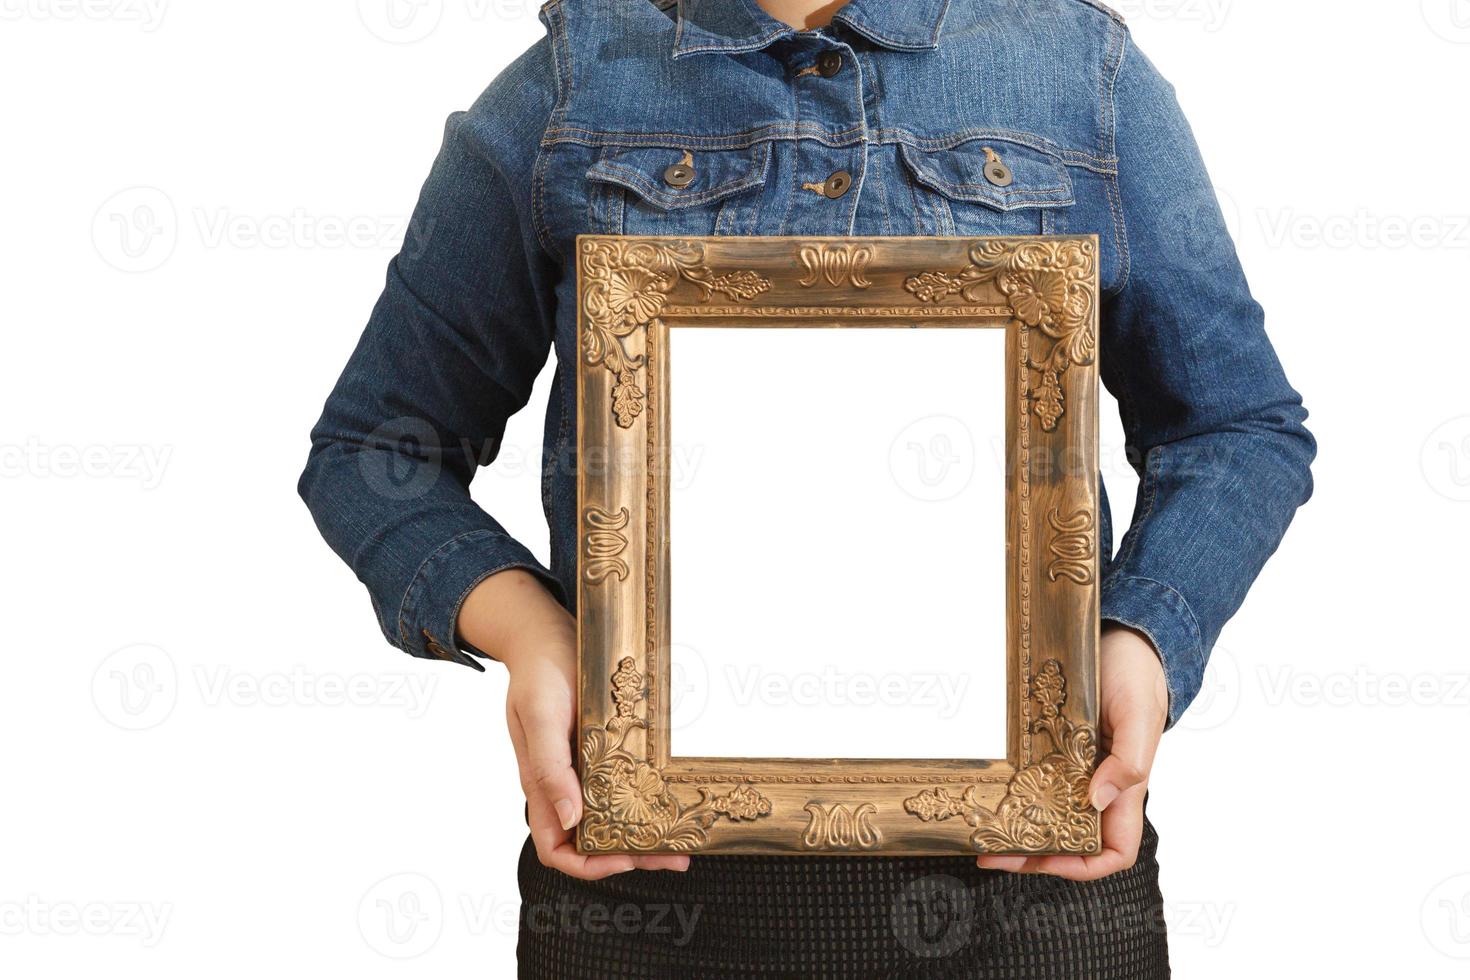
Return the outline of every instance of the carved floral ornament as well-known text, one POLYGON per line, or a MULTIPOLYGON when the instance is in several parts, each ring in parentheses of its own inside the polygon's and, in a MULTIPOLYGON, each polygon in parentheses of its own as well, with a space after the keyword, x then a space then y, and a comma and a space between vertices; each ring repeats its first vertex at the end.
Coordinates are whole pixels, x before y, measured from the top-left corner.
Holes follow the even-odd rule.
MULTIPOLYGON (((905 289, 930 306, 957 295, 972 303, 981 303, 993 286, 1005 297, 1015 321, 1044 335, 1051 343, 1036 345, 1047 352, 1028 365, 1038 376, 1029 396, 1045 431, 1053 431, 1065 410, 1064 375, 1073 364, 1091 365, 1096 346, 1093 280, 1097 252, 1093 242, 1072 240, 1015 242, 987 240, 974 243, 969 252, 970 264, 957 272, 930 271, 908 278, 905 289)), ((644 408, 645 393, 637 381, 644 357, 629 352, 624 341, 641 328, 653 325, 665 309, 670 292, 683 280, 696 285, 705 303, 718 293, 741 305, 770 289, 772 283, 757 272, 746 270, 716 274, 706 266, 701 243, 595 240, 582 245, 584 335, 583 352, 588 364, 604 366, 615 378, 611 407, 618 425, 628 429, 644 408)), ((874 257, 869 247, 822 243, 802 246, 795 255, 805 272, 798 284, 809 288, 821 282, 867 289, 866 268, 874 257)))
POLYGON ((758 819, 771 813, 771 802, 748 784, 739 784, 719 796, 706 787, 698 787, 699 800, 687 805, 675 796, 660 770, 628 749, 625 743, 632 732, 647 728, 636 707, 645 697, 644 679, 632 657, 623 657, 611 679, 615 713, 604 727, 586 729, 582 741, 584 816, 580 829, 581 847, 587 851, 660 850, 685 851, 700 849, 708 839, 708 829, 721 817, 734 821, 758 819))
POLYGON ((715 275, 704 263, 704 246, 693 242, 650 243, 595 239, 582 245, 583 311, 586 322, 582 350, 588 365, 602 365, 617 378, 612 392, 613 412, 618 426, 629 429, 644 407, 645 392, 637 384, 637 372, 644 364, 643 356, 628 353, 624 340, 640 328, 653 324, 663 310, 669 294, 681 280, 695 284, 706 302, 717 292, 742 303, 770 289, 770 281, 751 270, 715 275))
POLYGON ((1039 711, 1030 728, 1048 734, 1054 750, 1036 763, 1021 769, 1010 779, 1005 795, 993 810, 978 803, 976 786, 966 787, 959 796, 940 786, 904 800, 904 810, 924 821, 941 821, 958 816, 974 829, 969 841, 980 852, 1027 851, 1053 851, 1063 853, 1092 853, 1099 835, 1099 816, 1089 803, 1089 787, 1097 750, 1094 728, 1071 721, 1061 711, 1067 696, 1065 678, 1059 661, 1047 660, 1031 681, 1029 695, 1039 711))
POLYGON ((927 272, 908 278, 904 287, 925 303, 938 303, 954 294, 974 303, 993 285, 1008 299, 1015 321, 1044 335, 1051 343, 1037 345, 1038 350, 1046 349, 1045 356, 1033 357, 1028 367, 1039 376, 1029 397, 1045 431, 1053 431, 1066 408, 1062 380, 1070 365, 1091 365, 1096 347, 1093 279, 1097 248, 1090 242, 1069 240, 1014 243, 993 240, 975 243, 969 251, 970 264, 957 272, 927 272))

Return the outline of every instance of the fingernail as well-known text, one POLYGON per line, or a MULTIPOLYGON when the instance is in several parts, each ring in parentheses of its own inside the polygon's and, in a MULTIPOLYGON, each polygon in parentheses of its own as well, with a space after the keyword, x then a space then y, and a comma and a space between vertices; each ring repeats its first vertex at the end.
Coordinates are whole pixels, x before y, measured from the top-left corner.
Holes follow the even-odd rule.
POLYGON ((1104 783, 1093 792, 1093 805, 1099 811, 1103 811, 1117 799, 1121 792, 1119 788, 1110 783, 1104 783))
POLYGON ((576 824, 576 817, 574 807, 571 800, 563 799, 558 801, 553 805, 564 830, 571 830, 576 824))

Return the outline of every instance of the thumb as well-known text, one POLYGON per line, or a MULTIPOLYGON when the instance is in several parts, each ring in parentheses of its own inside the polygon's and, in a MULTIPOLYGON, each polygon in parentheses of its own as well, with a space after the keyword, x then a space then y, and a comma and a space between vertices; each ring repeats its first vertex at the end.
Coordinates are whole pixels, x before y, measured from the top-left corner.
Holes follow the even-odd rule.
POLYGON ((528 797, 539 797, 542 803, 553 808, 562 830, 569 830, 581 820, 581 786, 572 764, 569 719, 557 717, 557 712, 541 710, 534 705, 517 711, 524 733, 526 750, 521 773, 523 788, 528 797))
POLYGON ((1148 711, 1135 707, 1125 710, 1124 716, 1113 720, 1109 753, 1096 768, 1091 784, 1091 797, 1093 805, 1100 811, 1104 810, 1126 791, 1147 781, 1161 732, 1148 711))

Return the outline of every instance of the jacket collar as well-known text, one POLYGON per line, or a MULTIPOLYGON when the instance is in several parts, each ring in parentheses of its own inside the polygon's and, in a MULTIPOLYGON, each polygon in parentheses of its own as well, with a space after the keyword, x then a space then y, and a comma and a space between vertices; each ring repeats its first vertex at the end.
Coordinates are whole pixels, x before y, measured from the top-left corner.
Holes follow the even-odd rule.
MULTIPOLYGON (((673 58, 702 53, 736 54, 762 49, 778 39, 796 34, 795 29, 769 15, 753 0, 678 0, 677 25, 673 50, 673 58)), ((833 24, 841 24, 882 47, 903 51, 931 50, 937 47, 943 21, 950 0, 849 0, 833 17, 833 24)))

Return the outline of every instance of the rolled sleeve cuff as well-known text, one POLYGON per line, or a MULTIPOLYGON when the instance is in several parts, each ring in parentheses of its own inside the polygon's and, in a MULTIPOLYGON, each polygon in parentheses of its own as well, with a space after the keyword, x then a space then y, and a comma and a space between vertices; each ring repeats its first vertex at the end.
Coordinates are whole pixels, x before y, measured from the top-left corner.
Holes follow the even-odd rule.
POLYGON ((453 661, 483 671, 485 667, 459 647, 456 628, 460 609, 473 588, 490 575, 512 568, 520 568, 534 573, 561 603, 565 604, 560 583, 521 543, 504 534, 489 530, 476 530, 459 535, 445 543, 422 563, 405 593, 398 617, 398 646, 415 657, 453 661))
POLYGON ((1101 618, 1138 630, 1150 640, 1162 662, 1169 694, 1168 720, 1166 730, 1174 725, 1202 687, 1205 656, 1198 623, 1185 598, 1174 588, 1153 579, 1130 576, 1119 576, 1105 581, 1102 588, 1101 618))

